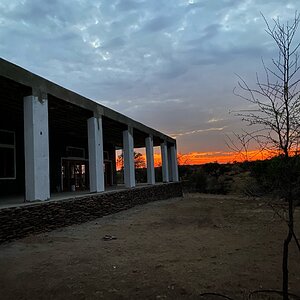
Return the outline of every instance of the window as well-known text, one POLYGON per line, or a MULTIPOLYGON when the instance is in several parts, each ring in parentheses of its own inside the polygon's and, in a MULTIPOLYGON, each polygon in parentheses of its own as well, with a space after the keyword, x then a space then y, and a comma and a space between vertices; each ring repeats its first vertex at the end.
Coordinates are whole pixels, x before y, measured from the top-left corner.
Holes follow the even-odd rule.
POLYGON ((11 131, 1 130, 0 131, 0 179, 15 179, 16 177, 16 169, 15 148, 15 133, 11 131))

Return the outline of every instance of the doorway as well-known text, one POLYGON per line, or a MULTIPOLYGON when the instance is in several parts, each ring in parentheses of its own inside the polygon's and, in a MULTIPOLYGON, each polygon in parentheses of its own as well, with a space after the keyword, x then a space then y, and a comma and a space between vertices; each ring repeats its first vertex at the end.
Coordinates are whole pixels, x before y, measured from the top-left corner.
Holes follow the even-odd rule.
POLYGON ((76 191, 81 191, 88 190, 89 186, 88 179, 88 161, 84 159, 81 160, 77 159, 62 158, 61 163, 61 188, 63 192, 71 191, 75 192, 76 191))
POLYGON ((113 177, 112 162, 108 160, 105 160, 104 163, 104 174, 105 186, 112 186, 113 184, 113 177))

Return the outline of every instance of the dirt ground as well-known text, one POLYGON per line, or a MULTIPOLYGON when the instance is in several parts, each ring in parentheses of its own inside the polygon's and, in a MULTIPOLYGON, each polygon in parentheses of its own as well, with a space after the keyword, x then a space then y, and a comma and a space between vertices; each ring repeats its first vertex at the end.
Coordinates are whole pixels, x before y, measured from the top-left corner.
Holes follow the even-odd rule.
MULTIPOLYGON (((216 296, 199 297, 200 293, 212 292, 225 294, 235 299, 246 299, 245 295, 251 290, 262 289, 281 289, 281 262, 282 244, 287 228, 264 201, 237 197, 188 194, 183 198, 179 198, 151 203, 83 224, 29 237, 0 246, 0 299, 223 299, 216 296), (102 239, 106 234, 116 239, 102 239)), ((293 241, 290 252, 290 291, 300 295, 300 256, 293 241)), ((300 208, 295 212, 296 230, 300 235, 300 208)), ((256 299, 278 299, 274 296, 266 298, 261 295, 256 299)))

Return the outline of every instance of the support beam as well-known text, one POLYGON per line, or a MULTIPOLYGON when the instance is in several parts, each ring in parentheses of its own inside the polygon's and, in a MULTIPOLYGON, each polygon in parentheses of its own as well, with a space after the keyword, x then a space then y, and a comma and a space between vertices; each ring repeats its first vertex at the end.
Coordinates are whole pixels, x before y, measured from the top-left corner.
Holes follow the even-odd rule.
POLYGON ((170 158, 171 164, 172 180, 173 182, 177 182, 179 181, 178 170, 177 153, 176 145, 174 144, 168 149, 170 149, 170 153, 171 159, 170 158))
POLYGON ((105 190, 104 183, 104 171, 103 148, 103 144, 102 121, 102 117, 93 117, 88 120, 88 137, 89 159, 89 168, 90 188, 90 192, 102 192, 105 190))
POLYGON ((50 196, 49 159, 49 147, 48 124, 48 101, 46 96, 43 97, 46 99, 40 99, 35 96, 28 96, 24 98, 24 137, 25 159, 25 201, 49 200, 50 196))
POLYGON ((133 132, 133 128, 128 126, 128 130, 123 131, 123 150, 124 170, 124 180, 125 186, 129 188, 134 187, 135 187, 135 176, 134 155, 134 151, 133 132))
POLYGON ((167 143, 166 141, 162 143, 161 144, 161 150, 162 168, 162 172, 163 182, 169 182, 169 176, 168 159, 167 143))
POLYGON ((146 153, 147 171, 147 183, 150 184, 155 184, 155 173, 154 164, 153 145, 153 136, 150 135, 150 136, 145 139, 146 149, 146 153))

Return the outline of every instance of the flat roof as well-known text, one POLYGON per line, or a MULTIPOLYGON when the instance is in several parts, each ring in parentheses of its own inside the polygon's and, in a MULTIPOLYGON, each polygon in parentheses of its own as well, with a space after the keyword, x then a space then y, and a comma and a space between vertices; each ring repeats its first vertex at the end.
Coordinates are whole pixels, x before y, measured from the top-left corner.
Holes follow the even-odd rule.
POLYGON ((33 95, 40 97, 46 94, 50 94, 62 100, 73 104, 88 110, 93 111, 96 115, 103 116, 123 124, 127 125, 145 133, 152 135, 175 145, 176 140, 160 132, 111 109, 100 104, 90 99, 76 93, 31 72, 4 59, 0 58, 0 75, 19 83, 32 88, 33 95))

